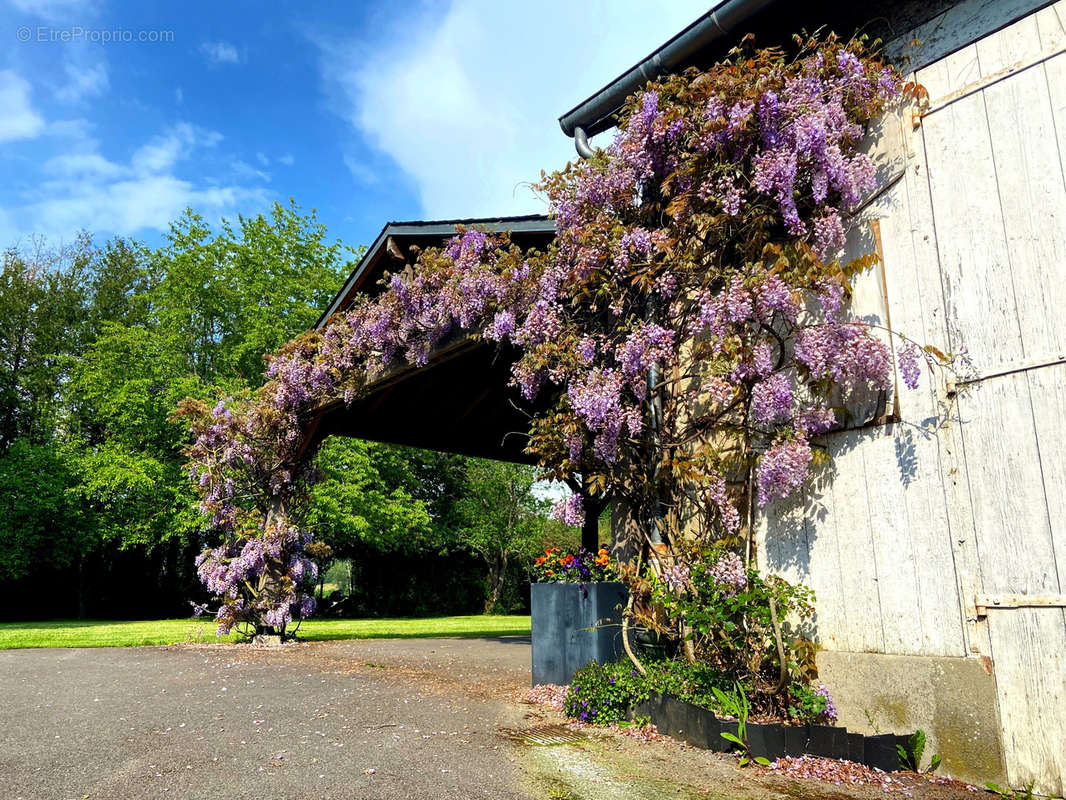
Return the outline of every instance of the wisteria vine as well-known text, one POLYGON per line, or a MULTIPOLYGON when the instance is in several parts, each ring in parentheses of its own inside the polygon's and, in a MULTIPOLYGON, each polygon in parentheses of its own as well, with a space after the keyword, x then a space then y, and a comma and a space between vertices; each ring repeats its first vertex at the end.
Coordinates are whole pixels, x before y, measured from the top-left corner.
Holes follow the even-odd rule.
MULTIPOLYGON (((796 52, 743 50, 705 72, 692 71, 649 84, 626 107, 613 145, 542 180, 558 235, 545 251, 522 251, 504 235, 462 228, 444 247, 424 251, 402 272, 386 276, 379 294, 362 296, 320 330, 300 336, 272 357, 263 389, 243 398, 226 398, 215 409, 187 400, 181 411, 191 421, 190 476, 201 492, 201 509, 225 540, 200 560, 201 577, 222 603, 218 616, 220 633, 242 621, 276 629, 314 610, 302 580, 315 571, 305 554, 309 536, 296 530, 314 451, 311 420, 318 410, 355 399, 382 374, 402 364, 425 365, 448 336, 471 335, 513 349, 512 384, 523 399, 552 405, 532 421, 529 444, 548 476, 571 481, 577 474, 599 496, 623 499, 639 526, 671 545, 693 534, 712 542, 740 535, 756 503, 763 505, 796 492, 825 453, 817 438, 840 423, 851 400, 891 388, 895 369, 883 333, 846 313, 849 280, 875 262, 871 254, 844 264, 840 259, 851 214, 875 186, 875 167, 861 146, 868 125, 902 98, 900 75, 856 39, 845 43, 831 37, 797 42, 796 52)), ((917 386, 919 364, 934 357, 908 343, 900 346, 900 373, 908 386, 917 386)), ((584 515, 580 497, 559 503, 558 516, 578 525, 584 515)), ((667 580, 681 581, 681 551, 676 547, 667 580)))

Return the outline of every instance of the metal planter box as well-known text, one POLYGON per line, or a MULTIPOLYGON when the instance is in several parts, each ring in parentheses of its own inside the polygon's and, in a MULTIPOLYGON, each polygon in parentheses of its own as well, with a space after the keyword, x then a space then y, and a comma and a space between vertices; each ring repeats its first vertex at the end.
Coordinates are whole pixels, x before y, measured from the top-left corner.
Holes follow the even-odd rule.
POLYGON ((623 584, 615 582, 581 584, 569 583, 535 583, 531 585, 532 645, 532 685, 551 683, 563 685, 570 683, 575 672, 593 660, 604 663, 618 660, 624 653, 621 638, 621 612, 627 598, 627 591, 623 584))

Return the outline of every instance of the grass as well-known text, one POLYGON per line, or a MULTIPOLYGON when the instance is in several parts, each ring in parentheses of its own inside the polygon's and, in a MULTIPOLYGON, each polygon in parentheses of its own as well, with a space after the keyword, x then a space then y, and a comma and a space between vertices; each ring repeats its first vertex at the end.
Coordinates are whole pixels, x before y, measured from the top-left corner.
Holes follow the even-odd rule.
MULTIPOLYGON (((38 648, 117 647, 164 645, 186 642, 235 642, 241 639, 235 634, 217 639, 211 620, 189 618, 148 621, 115 621, 65 620, 36 622, 0 623, 0 649, 38 648)), ((530 631, 530 616, 473 615, 447 617, 380 619, 311 619, 301 625, 298 638, 307 641, 358 639, 448 637, 487 637, 511 635, 528 635, 530 631)))

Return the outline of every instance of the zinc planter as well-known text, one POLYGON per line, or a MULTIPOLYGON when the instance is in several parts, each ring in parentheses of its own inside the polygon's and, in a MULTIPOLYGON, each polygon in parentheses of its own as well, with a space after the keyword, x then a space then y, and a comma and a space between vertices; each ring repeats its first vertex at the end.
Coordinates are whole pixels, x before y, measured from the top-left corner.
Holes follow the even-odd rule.
POLYGON ((575 672, 592 661, 606 663, 618 660, 624 652, 621 640, 621 612, 627 599, 627 591, 623 584, 615 582, 581 584, 571 583, 535 583, 531 585, 532 667, 532 685, 551 683, 563 685, 570 683, 575 672))

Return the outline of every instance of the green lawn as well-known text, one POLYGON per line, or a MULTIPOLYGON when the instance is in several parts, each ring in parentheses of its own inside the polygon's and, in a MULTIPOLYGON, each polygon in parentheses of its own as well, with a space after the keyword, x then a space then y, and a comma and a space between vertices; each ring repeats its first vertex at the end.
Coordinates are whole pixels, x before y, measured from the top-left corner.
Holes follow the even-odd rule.
MULTIPOLYGON (((214 636, 214 626, 210 619, 189 618, 151 621, 103 621, 69 620, 17 623, 0 623, 0 649, 33 648, 97 647, 162 645, 185 642, 239 641, 235 634, 219 639, 214 636)), ((478 615, 430 618, 376 619, 313 619, 303 623, 298 633, 301 639, 311 641, 370 638, 474 637, 513 635, 528 635, 530 631, 530 616, 509 616, 478 615)))

